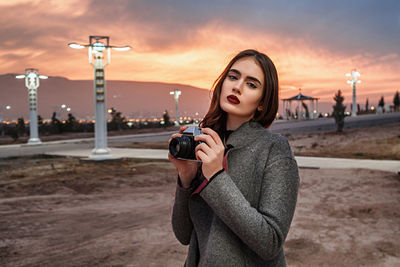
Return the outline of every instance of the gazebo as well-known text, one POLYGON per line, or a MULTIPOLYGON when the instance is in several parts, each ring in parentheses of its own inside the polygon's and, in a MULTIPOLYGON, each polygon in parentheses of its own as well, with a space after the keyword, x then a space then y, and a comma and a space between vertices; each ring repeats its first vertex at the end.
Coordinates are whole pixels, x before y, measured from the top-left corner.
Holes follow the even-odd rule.
POLYGON ((316 98, 304 95, 301 92, 301 87, 299 90, 299 94, 289 98, 283 99, 282 98, 283 104, 283 110, 287 120, 292 119, 313 119, 318 118, 318 102, 319 98, 316 98), (291 112, 292 105, 292 101, 296 101, 297 103, 296 107, 295 108, 295 112, 291 112), (308 106, 303 102, 306 101, 310 101, 311 107, 311 112, 309 111, 308 106), (314 100, 316 103, 316 109, 314 109, 314 100))

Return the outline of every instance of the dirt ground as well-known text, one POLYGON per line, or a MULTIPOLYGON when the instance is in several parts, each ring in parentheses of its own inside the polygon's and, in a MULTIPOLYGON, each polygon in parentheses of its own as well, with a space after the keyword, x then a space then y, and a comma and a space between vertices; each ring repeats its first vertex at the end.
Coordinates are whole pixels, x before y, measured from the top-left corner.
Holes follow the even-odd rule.
MULTIPOLYGON (((174 195, 176 174, 173 166, 168 162, 149 162, 134 160, 126 160, 103 163, 84 162, 74 158, 42 157, 31 157, 0 160, 0 266, 182 266, 186 256, 187 247, 180 245, 173 235, 170 222, 171 209, 174 195)), ((288 266, 400 266, 400 177, 394 173, 366 170, 300 169, 301 182, 296 212, 285 246, 288 266)))
POLYGON ((400 124, 396 123, 366 128, 352 129, 345 129, 341 134, 335 131, 303 134, 286 135, 295 155, 304 156, 335 157, 345 158, 376 159, 400 160, 400 124))
MULTIPOLYGON (((102 163, 87 162, 74 158, 36 156, 30 157, 0 159, 0 266, 183 266, 188 248, 178 243, 171 229, 170 219, 176 180, 176 171, 171 163, 163 161, 145 161, 129 159, 102 163)), ((292 226, 284 246, 289 266, 400 266, 400 176, 394 173, 359 169, 300 169, 301 181, 297 206, 292 226)), ((399 159, 399 125, 389 125, 375 128, 347 130, 345 134, 327 133, 300 134, 287 136, 296 154, 303 153, 317 155, 366 157, 368 150, 377 158, 399 159), (346 149, 345 143, 353 148, 346 149)), ((165 148, 165 143, 143 145, 154 148, 165 148)), ((125 144, 138 148, 144 144, 125 144)))

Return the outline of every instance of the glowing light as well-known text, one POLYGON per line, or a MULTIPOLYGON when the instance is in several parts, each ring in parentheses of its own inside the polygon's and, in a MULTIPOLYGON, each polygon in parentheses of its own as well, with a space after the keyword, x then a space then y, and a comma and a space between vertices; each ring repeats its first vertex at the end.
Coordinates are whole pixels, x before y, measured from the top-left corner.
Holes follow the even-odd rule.
POLYGON ((93 50, 99 52, 100 52, 104 51, 106 47, 105 46, 103 43, 97 42, 93 44, 93 50))
POLYGON ((112 47, 114 50, 119 51, 128 51, 132 48, 130 46, 126 46, 124 47, 112 47))
POLYGON ((68 46, 74 49, 81 49, 86 48, 84 47, 86 46, 75 43, 72 43, 68 44, 68 46))

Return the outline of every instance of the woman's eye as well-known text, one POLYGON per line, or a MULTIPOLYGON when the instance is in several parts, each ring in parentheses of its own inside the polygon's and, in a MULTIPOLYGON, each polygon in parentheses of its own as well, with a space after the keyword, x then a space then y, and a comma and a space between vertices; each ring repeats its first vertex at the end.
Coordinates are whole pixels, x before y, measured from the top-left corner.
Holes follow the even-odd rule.
POLYGON ((254 89, 258 87, 254 84, 255 83, 250 82, 247 84, 252 88, 254 89))
POLYGON ((233 75, 228 75, 229 79, 233 80, 237 80, 237 77, 233 75))

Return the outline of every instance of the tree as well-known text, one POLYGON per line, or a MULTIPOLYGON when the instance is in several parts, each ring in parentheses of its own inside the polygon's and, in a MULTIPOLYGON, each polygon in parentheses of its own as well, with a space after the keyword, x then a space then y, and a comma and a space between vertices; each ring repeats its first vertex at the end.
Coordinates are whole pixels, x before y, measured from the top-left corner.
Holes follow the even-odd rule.
POLYGON ((369 108, 369 101, 367 97, 365 107, 366 112, 368 112, 369 108))
POLYGON ((56 116, 56 112, 53 112, 52 116, 51 121, 52 132, 55 133, 62 133, 62 126, 61 122, 56 116))
POLYGON ((39 132, 42 133, 43 131, 43 119, 39 114, 37 117, 39 132))
POLYGON ((68 113, 68 118, 66 122, 66 127, 68 131, 73 131, 75 129, 77 122, 75 117, 70 113, 68 113))
POLYGON ((303 102, 302 101, 302 105, 306 112, 306 119, 309 119, 309 113, 308 106, 303 102))
POLYGON ((170 124, 170 118, 167 110, 166 109, 163 115, 164 125, 164 127, 168 127, 170 124))
POLYGON ((378 106, 382 107, 383 110, 385 104, 384 100, 384 96, 382 96, 380 100, 379 99, 379 103, 378 106))
POLYGON ((23 117, 19 118, 18 117, 18 121, 16 126, 17 128, 17 133, 20 135, 24 135, 26 130, 25 122, 23 118, 23 117))
POLYGON ((343 105, 344 97, 342 94, 341 90, 338 90, 333 99, 334 99, 336 103, 333 107, 333 114, 332 114, 335 119, 336 124, 337 132, 342 132, 342 130, 344 126, 344 122, 345 114, 344 114, 346 107, 343 105))
POLYGON ((123 117, 121 112, 117 112, 115 108, 112 107, 110 110, 110 114, 112 117, 112 119, 110 123, 110 130, 122 130, 125 119, 125 117, 123 117))
POLYGON ((38 124, 39 126, 43 124, 43 117, 42 119, 41 115, 39 115, 37 116, 38 124))
POLYGON ((398 90, 395 94, 393 101, 395 111, 398 111, 400 106, 400 99, 398 90))

